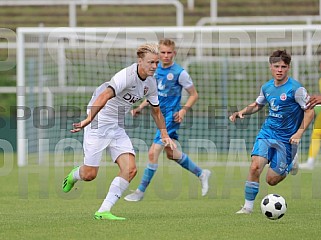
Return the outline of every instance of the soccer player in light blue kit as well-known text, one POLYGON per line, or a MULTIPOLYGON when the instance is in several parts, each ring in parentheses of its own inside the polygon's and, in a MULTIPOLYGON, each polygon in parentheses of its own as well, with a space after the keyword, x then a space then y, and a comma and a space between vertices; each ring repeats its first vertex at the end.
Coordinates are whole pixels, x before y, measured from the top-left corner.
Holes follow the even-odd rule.
MULTIPOLYGON (((173 139, 178 140, 178 136, 177 131, 187 111, 194 105, 198 98, 198 93, 188 73, 178 64, 173 61, 176 54, 175 47, 175 42, 169 39, 161 39, 159 43, 160 62, 154 75, 157 81, 159 102, 161 110, 165 118, 166 124, 166 128, 170 137, 173 139), (181 108, 181 97, 183 88, 188 92, 189 96, 185 105, 181 108)), ((149 151, 149 161, 144 171, 141 182, 137 190, 123 198, 128 201, 139 201, 143 199, 145 191, 153 177, 158 167, 158 159, 162 151, 165 149, 168 159, 176 161, 181 166, 197 176, 200 179, 202 187, 202 196, 206 195, 208 191, 208 180, 211 174, 209 170, 205 169, 203 170, 192 161, 188 155, 176 149, 171 149, 162 143, 159 130, 158 128, 153 143, 149 151)), ((132 111, 133 117, 140 113, 143 108, 149 104, 145 101, 140 104, 140 106, 132 111)))
POLYGON ((253 210, 254 201, 259 191, 259 182, 260 176, 266 164, 270 164, 266 176, 266 181, 269 185, 274 186, 280 182, 286 177, 288 173, 295 175, 298 169, 297 157, 296 156, 298 145, 303 134, 313 119, 314 115, 313 110, 307 109, 307 104, 309 97, 306 90, 299 82, 288 76, 288 72, 290 68, 291 56, 284 50, 275 50, 269 58, 270 68, 273 78, 264 84, 261 88, 260 94, 254 102, 245 108, 238 112, 233 113, 229 118, 233 123, 238 118, 244 118, 244 115, 249 115, 257 112, 262 109, 266 103, 269 107, 269 113, 260 131, 257 136, 251 155, 252 159, 247 180, 245 184, 245 204, 236 214, 250 214, 253 210))

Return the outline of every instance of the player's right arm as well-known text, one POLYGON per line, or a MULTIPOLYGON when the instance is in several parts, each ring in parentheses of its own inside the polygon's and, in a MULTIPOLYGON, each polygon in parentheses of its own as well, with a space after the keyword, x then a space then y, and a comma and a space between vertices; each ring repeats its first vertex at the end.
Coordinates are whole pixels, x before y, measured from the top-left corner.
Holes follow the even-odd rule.
POLYGON ((265 106, 260 104, 259 104, 255 101, 243 109, 237 112, 234 112, 231 116, 230 114, 229 120, 233 122, 237 121, 236 120, 236 118, 240 118, 243 119, 244 117, 244 115, 250 115, 255 113, 262 109, 265 106))
POLYGON ((235 122, 237 117, 243 119, 244 117, 244 115, 250 115, 255 113, 262 109, 267 102, 267 101, 263 92, 262 86, 260 92, 260 93, 255 102, 252 103, 240 111, 236 112, 233 113, 229 118, 230 121, 235 122))
POLYGON ((70 131, 73 133, 78 132, 92 122, 92 121, 101 109, 106 105, 107 101, 115 96, 115 93, 113 88, 111 87, 107 87, 97 98, 90 109, 88 113, 87 118, 78 123, 74 123, 73 125, 73 129, 70 131))

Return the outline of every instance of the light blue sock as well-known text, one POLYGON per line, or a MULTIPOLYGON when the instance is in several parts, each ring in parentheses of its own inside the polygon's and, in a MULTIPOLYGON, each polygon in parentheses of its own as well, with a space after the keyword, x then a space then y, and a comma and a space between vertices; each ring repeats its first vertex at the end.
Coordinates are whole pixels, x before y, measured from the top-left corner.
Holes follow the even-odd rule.
POLYGON ((259 184, 258 182, 246 181, 245 186, 245 199, 250 201, 254 201, 259 191, 259 184))
POLYGON ((196 175, 198 178, 201 175, 202 171, 202 169, 195 164, 188 156, 187 154, 183 153, 182 154, 182 158, 176 162, 179 164, 184 168, 196 175))
POLYGON ((139 190, 143 192, 145 192, 145 191, 154 175, 158 167, 158 164, 154 164, 148 163, 147 166, 144 171, 140 185, 138 187, 139 190))

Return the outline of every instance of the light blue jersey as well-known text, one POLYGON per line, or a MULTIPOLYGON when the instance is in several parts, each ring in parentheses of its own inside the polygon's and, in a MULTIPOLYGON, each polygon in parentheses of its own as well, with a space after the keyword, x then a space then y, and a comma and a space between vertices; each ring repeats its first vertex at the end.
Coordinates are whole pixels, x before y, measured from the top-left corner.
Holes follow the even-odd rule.
POLYGON ((297 145, 292 145, 289 141, 291 136, 296 133, 300 126, 304 116, 304 111, 309 98, 306 89, 297 81, 289 77, 286 83, 280 86, 275 86, 273 78, 262 86, 260 94, 256 100, 257 103, 261 105, 269 104, 269 111, 268 116, 263 124, 261 129, 256 139, 252 152, 252 156, 255 155, 268 159, 271 168, 278 174, 283 175, 288 168, 297 152, 297 145))
MULTIPOLYGON (((166 122, 166 126, 169 136, 173 139, 178 139, 178 135, 176 131, 179 129, 179 123, 174 122, 173 114, 181 109, 181 104, 182 88, 186 89, 194 85, 189 75, 179 64, 175 63, 166 69, 162 67, 160 62, 154 75, 155 79, 156 78, 158 90, 159 105, 166 122)), ((160 136, 160 132, 158 129, 154 139, 154 143, 162 144, 160 136)))
POLYGON ((287 82, 280 86, 274 86, 274 79, 270 80, 262 86, 260 95, 257 99, 256 102, 261 105, 269 104, 269 111, 268 116, 265 121, 259 134, 272 139, 276 139, 288 143, 291 136, 296 133, 301 124, 304 115, 304 111, 309 97, 305 88, 297 81, 289 77, 287 82))
MULTIPOLYGON (((169 137, 178 141, 178 135, 177 131, 180 127, 180 123, 174 121, 174 117, 173 115, 181 109, 181 103, 182 89, 187 89, 193 86, 193 83, 188 73, 179 65, 175 63, 167 68, 163 68, 160 62, 154 75, 157 81, 159 105, 165 119, 166 127, 169 137)), ((191 160, 188 155, 182 152, 180 157, 177 156, 169 158, 174 160, 182 167, 192 173, 200 179, 201 179, 201 175, 210 174, 209 170, 204 171, 191 160)), ((145 192, 153 177, 158 167, 158 163, 151 163, 150 159, 144 171, 140 185, 138 187, 138 191, 145 192)), ((160 130, 157 128, 153 143, 156 144, 162 145, 160 130)), ((203 194, 204 189, 202 187, 202 193, 203 197, 207 193, 208 187, 203 194)), ((130 200, 132 195, 136 196, 134 193, 128 196, 130 200)))

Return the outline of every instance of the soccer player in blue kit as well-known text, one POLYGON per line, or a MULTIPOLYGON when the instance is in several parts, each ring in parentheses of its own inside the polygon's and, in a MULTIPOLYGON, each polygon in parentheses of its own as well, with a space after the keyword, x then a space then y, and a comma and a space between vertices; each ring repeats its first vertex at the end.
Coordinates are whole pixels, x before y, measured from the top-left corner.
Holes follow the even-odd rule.
POLYGON ((290 173, 294 175, 297 173, 298 164, 295 157, 297 152, 298 145, 303 134, 313 119, 314 115, 314 111, 307 108, 307 104, 309 96, 306 90, 299 82, 288 76, 288 72, 290 68, 291 56, 284 50, 275 50, 269 58, 270 70, 273 78, 264 84, 261 88, 260 94, 254 102, 240 111, 234 113, 229 117, 230 121, 235 122, 237 118, 244 118, 244 115, 250 115, 255 113, 262 109, 266 103, 269 107, 269 113, 258 134, 251 155, 252 159, 245 187, 245 204, 236 214, 250 214, 253 210, 254 201, 259 191, 259 184, 260 176, 265 166, 269 163, 269 168, 266 175, 266 181, 269 185, 274 186, 280 182, 290 173))
MULTIPOLYGON (((165 118, 166 124, 166 128, 170 137, 173 139, 178 140, 178 135, 177 131, 187 111, 194 105, 198 98, 198 93, 189 74, 178 64, 173 60, 176 54, 174 41, 170 39, 161 39, 159 43, 160 62, 154 75, 157 81, 159 102, 161 110, 165 118), (186 103, 181 108, 181 97, 183 88, 188 92, 189 96, 186 103)), ((202 197, 207 194, 209 187, 208 182, 211 172, 206 169, 202 169, 191 160, 188 155, 176 149, 172 149, 163 145, 160 136, 160 132, 158 128, 152 145, 148 151, 149 160, 142 177, 141 182, 137 189, 131 194, 127 195, 124 199, 128 201, 139 201, 143 199, 145 191, 153 177, 158 167, 158 159, 162 151, 165 150, 168 159, 176 161, 181 166, 197 176, 200 179, 202 188, 202 197)), ((148 105, 148 101, 143 101, 138 107, 132 111, 133 117, 140 113, 142 109, 148 105)))

